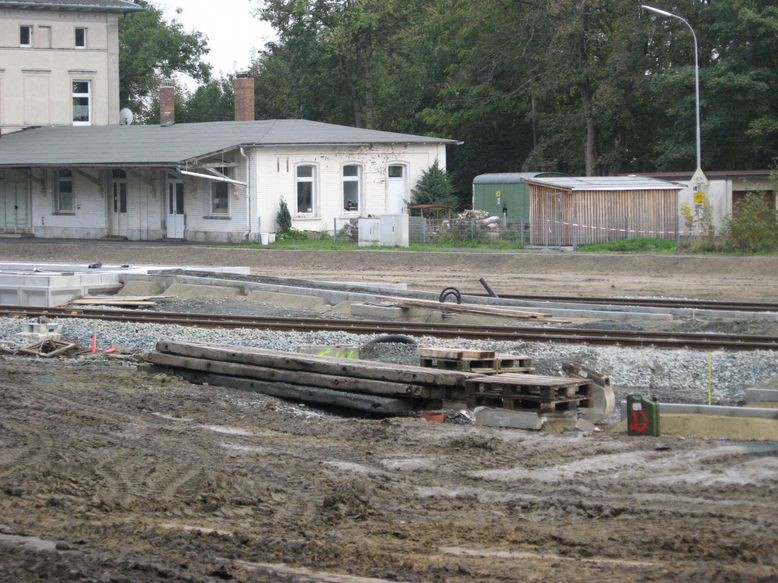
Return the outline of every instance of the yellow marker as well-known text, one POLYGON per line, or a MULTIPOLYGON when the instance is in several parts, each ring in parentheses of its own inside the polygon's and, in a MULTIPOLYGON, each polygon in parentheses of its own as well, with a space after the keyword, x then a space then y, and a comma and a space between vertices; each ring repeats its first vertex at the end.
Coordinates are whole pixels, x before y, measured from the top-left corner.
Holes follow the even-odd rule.
POLYGON ((708 399, 707 403, 709 406, 712 405, 712 374, 713 356, 710 351, 708 354, 708 399))

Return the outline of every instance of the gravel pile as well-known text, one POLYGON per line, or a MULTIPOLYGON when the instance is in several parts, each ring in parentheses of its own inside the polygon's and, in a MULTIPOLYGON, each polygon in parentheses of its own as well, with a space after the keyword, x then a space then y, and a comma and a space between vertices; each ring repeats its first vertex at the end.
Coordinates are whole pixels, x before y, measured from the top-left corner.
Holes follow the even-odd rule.
MULTIPOLYGON (((618 396, 639 390, 657 395, 661 400, 680 402, 704 402, 707 398, 708 368, 708 353, 690 350, 671 350, 518 342, 494 342, 459 339, 420 338, 419 345, 493 350, 500 353, 528 355, 540 374, 560 374, 563 362, 577 362, 610 376, 618 396)), ((248 346, 294 352, 300 344, 341 344, 362 345, 376 337, 333 331, 309 332, 285 332, 248 329, 207 329, 157 324, 121 323, 81 319, 62 320, 63 339, 88 347, 93 333, 97 336, 98 346, 101 350, 113 346, 122 351, 140 353, 152 351, 159 339, 248 346)), ((778 355, 773 351, 733 352, 718 351, 712 353, 713 403, 732 404, 742 400, 744 387, 767 381, 778 374, 778 355)), ((386 344, 372 347, 372 358, 393 362, 416 363, 411 346, 400 344, 386 344)), ((29 344, 29 340, 15 338, 21 327, 18 320, 0 318, 0 347, 12 352, 29 344)))

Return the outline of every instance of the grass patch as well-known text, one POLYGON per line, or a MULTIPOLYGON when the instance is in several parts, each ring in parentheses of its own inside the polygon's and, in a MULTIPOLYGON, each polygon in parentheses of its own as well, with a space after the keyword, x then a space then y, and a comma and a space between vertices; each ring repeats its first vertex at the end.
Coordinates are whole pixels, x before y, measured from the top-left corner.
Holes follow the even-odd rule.
POLYGON ((498 241, 487 243, 467 240, 447 241, 437 243, 413 244, 408 247, 378 246, 359 246, 355 243, 342 239, 334 239, 330 236, 326 236, 319 239, 291 239, 279 240, 269 245, 262 245, 256 242, 211 245, 215 247, 241 249, 279 249, 283 250, 338 251, 342 250, 395 251, 424 252, 447 252, 451 251, 468 252, 476 252, 486 250, 496 250, 517 251, 523 248, 519 243, 507 241, 498 241))
POLYGON ((676 242, 672 240, 644 238, 632 238, 623 240, 579 246, 577 251, 594 253, 601 252, 632 253, 674 253, 676 250, 676 242))

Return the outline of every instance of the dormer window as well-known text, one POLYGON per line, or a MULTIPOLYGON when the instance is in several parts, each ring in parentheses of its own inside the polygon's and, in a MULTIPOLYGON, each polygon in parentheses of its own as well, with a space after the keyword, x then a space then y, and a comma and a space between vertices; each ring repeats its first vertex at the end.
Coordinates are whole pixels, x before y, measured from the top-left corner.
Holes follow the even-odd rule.
POLYGON ((87 28, 75 28, 75 48, 86 48, 87 44, 87 28))
POLYGON ((31 47, 32 45, 33 27, 30 25, 20 25, 20 47, 31 47))

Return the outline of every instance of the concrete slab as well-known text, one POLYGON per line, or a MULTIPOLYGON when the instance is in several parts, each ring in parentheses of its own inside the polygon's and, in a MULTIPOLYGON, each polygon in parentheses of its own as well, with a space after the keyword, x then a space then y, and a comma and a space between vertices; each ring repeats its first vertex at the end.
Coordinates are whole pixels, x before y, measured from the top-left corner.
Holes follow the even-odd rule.
MULTIPOLYGON (((667 414, 696 414, 726 417, 743 417, 771 419, 778 419, 778 409, 771 409, 750 407, 723 406, 691 404, 665 403, 659 403, 660 416, 667 414)), ((622 403, 622 419, 626 419, 626 403, 622 403)))
POLYGON ((161 294, 163 290, 159 284, 149 281, 130 281, 132 282, 127 282, 117 294, 120 296, 152 296, 161 294))
POLYGON ((179 283, 174 283, 165 290, 165 295, 181 297, 200 297, 213 298, 234 297, 242 295, 242 290, 240 287, 228 286, 198 285, 179 283))
POLYGON ((745 392, 745 398, 747 402, 778 402, 778 389, 764 388, 748 388, 745 392))
POLYGON ((492 427, 500 427, 530 430, 541 430, 547 419, 545 416, 533 411, 510 410, 506 409, 485 407, 478 407, 474 410, 475 424, 492 427))
POLYGON ((320 309, 329 307, 330 304, 324 299, 316 296, 307 296, 283 293, 262 291, 253 291, 248 293, 247 297, 247 301, 257 303, 295 309, 320 309))

